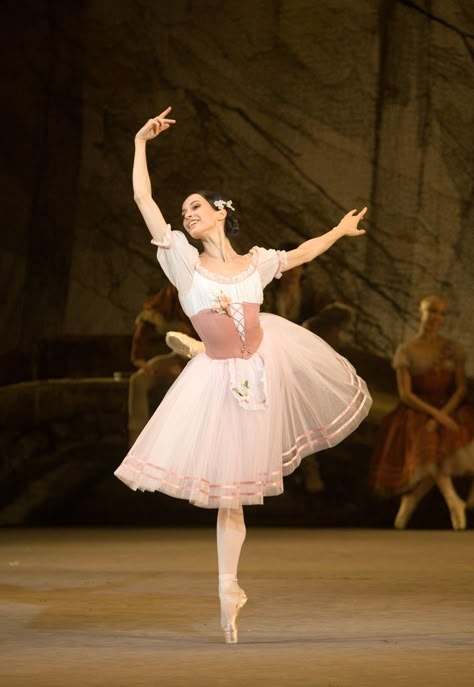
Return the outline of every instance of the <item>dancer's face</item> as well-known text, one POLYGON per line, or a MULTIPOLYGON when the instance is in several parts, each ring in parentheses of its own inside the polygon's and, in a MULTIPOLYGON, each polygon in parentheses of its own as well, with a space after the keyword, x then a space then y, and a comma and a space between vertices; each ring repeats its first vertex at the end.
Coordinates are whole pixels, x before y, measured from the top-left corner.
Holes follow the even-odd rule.
POLYGON ((447 313, 448 307, 445 300, 437 296, 428 296, 421 301, 420 306, 420 321, 424 328, 433 331, 439 330, 443 324, 447 313))
POLYGON ((184 202, 182 208, 183 225, 186 231, 194 238, 202 238, 207 234, 217 228, 225 218, 226 214, 225 210, 217 210, 211 206, 209 202, 199 194, 191 194, 184 202))

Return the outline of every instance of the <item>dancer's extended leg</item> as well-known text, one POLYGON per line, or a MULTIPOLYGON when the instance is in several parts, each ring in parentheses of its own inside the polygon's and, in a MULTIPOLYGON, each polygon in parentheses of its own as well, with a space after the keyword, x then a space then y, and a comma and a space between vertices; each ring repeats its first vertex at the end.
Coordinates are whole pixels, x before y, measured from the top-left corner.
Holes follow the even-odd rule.
POLYGON ((205 350, 204 344, 200 341, 181 332, 169 331, 166 335, 166 344, 176 353, 187 358, 192 358, 205 350))
POLYGON ((242 506, 237 509, 219 508, 217 522, 217 544, 219 579, 219 595, 221 607, 221 623, 226 643, 237 643, 238 639, 237 621, 238 613, 247 600, 245 593, 238 585, 238 566, 241 549, 245 539, 246 531, 242 506))

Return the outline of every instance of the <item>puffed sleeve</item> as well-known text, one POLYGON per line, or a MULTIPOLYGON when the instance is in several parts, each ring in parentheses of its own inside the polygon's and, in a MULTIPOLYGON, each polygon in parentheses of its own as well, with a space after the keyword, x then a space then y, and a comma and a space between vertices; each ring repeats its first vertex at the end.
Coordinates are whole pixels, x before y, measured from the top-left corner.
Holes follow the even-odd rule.
POLYGON ((184 234, 179 231, 172 231, 169 224, 161 242, 152 239, 151 243, 158 246, 157 255, 157 260, 171 283, 177 288, 180 293, 186 293, 191 287, 196 263, 199 255, 197 249, 190 244, 184 234))
POLYGON ((398 368, 405 367, 410 368, 410 360, 408 347, 406 343, 403 343, 398 346, 393 357, 392 362, 392 367, 396 369, 398 368))
POLYGON ((257 269, 260 275, 263 289, 275 278, 279 279, 282 275, 282 270, 285 266, 287 261, 287 255, 286 251, 282 250, 267 249, 260 247, 253 247, 257 254, 257 269))

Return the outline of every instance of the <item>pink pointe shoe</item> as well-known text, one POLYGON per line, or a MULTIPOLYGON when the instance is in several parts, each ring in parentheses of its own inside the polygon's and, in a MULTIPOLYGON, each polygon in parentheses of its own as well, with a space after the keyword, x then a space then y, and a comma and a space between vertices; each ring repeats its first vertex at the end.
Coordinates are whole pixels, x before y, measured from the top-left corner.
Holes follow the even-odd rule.
POLYGON ((220 592, 221 612, 221 624, 224 634, 224 639, 226 644, 234 644, 238 643, 238 616, 241 609, 247 601, 247 597, 244 591, 240 587, 236 591, 228 592, 220 592))

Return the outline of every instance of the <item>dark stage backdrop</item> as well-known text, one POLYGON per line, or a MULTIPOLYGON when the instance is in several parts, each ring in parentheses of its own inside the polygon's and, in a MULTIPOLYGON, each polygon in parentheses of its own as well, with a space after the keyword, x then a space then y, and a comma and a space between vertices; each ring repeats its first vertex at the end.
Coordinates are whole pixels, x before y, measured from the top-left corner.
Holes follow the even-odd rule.
POLYGON ((240 210, 244 230, 236 245, 244 251, 256 243, 272 247, 283 241, 301 241, 331 228, 346 210, 369 204, 368 240, 343 240, 310 269, 316 284, 357 309, 353 340, 356 346, 388 357, 397 342, 414 332, 417 298, 425 292, 442 290, 452 305, 451 331, 472 353, 474 252, 472 198, 474 5, 468 0, 260 0, 172 0, 88 0, 9 0, 2 2, 2 111, 4 115, 3 241, 1 279, 3 310, 0 352, 29 349, 37 340, 72 335, 117 335, 130 333, 137 309, 149 291, 164 283, 145 229, 133 204, 130 182, 134 132, 149 117, 171 103, 178 125, 150 147, 150 165, 156 197, 173 226, 178 226, 182 196, 203 186, 222 190, 240 210))

